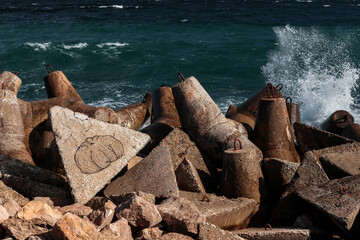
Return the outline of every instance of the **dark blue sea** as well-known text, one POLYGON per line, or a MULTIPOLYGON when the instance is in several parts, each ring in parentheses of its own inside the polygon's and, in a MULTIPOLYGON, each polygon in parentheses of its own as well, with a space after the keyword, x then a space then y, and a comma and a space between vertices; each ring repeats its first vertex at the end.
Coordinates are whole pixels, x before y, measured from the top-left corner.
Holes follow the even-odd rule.
POLYGON ((177 73, 181 72, 186 76, 196 76, 224 113, 230 104, 238 104, 261 89, 269 82, 284 84, 283 95, 292 97, 294 102, 300 104, 302 120, 313 125, 319 124, 331 113, 340 109, 348 110, 354 115, 355 121, 360 122, 360 91, 359 87, 360 61, 360 1, 321 1, 309 0, 287 1, 253 1, 151 0, 110 0, 100 1, 72 0, 30 1, 20 0, 14 1, 0 0, 0 71, 7 70, 18 73, 23 82, 18 98, 31 101, 47 98, 42 78, 47 74, 45 64, 51 64, 55 70, 63 71, 85 101, 92 105, 116 108, 140 101, 145 92, 152 91, 164 84, 171 86, 177 82, 177 73))

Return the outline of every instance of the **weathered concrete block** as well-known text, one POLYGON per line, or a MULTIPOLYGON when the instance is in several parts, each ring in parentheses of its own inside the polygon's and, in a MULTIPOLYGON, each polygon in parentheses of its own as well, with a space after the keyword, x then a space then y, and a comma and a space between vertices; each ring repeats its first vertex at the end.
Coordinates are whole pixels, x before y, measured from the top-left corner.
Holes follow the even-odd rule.
POLYGON ((126 219, 122 218, 120 218, 120 219, 111 224, 103 229, 101 233, 102 233, 104 237, 102 238, 107 240, 114 239, 129 240, 133 240, 131 229, 126 219))
POLYGON ((120 219, 121 217, 126 219, 130 225, 135 229, 142 229, 151 227, 161 222, 162 219, 160 214, 155 205, 140 197, 136 196, 136 197, 130 199, 119 206, 116 210, 116 216, 120 219))
POLYGON ((57 222, 55 226, 52 230, 51 233, 51 237, 54 239, 70 240, 87 239, 99 239, 99 234, 96 230, 94 226, 88 221, 82 219, 70 213, 67 213, 57 222))
POLYGON ((216 171, 214 166, 208 160, 204 159, 201 153, 195 144, 185 132, 178 128, 176 128, 168 134, 158 145, 167 147, 171 155, 171 160, 175 171, 185 158, 194 166, 198 173, 204 186, 207 191, 212 191, 211 188, 216 185, 215 176, 213 176, 216 171))
POLYGON ((71 111, 71 110, 59 107, 52 107, 49 112, 49 116, 56 141, 69 182, 75 202, 85 203, 106 185, 106 183, 125 167, 129 160, 135 156, 145 145, 150 139, 147 135, 126 128, 92 119, 83 114, 71 111))
POLYGON ((242 238, 235 234, 229 231, 223 230, 215 225, 205 222, 199 224, 199 240, 244 240, 244 238, 242 238))
POLYGON ((142 160, 143 158, 139 156, 136 156, 133 158, 128 162, 127 169, 128 170, 132 168, 142 160))
POLYGON ((169 198, 161 203, 161 204, 157 206, 163 220, 166 224, 170 232, 175 232, 185 234, 198 234, 198 224, 205 221, 206 219, 197 208, 195 204, 184 198, 169 198))
POLYGON ((236 229, 245 228, 248 224, 252 216, 258 211, 259 205, 255 200, 251 199, 244 198, 228 199, 224 197, 219 197, 213 194, 203 194, 191 192, 180 191, 180 197, 185 198, 194 203, 199 210, 206 218, 206 222, 211 223, 223 229, 231 230, 236 229))
POLYGON ((339 178, 341 178, 347 176, 351 176, 355 175, 360 174, 360 151, 358 152, 343 152, 323 154, 320 156, 320 160, 323 167, 330 179, 339 178))
POLYGON ((69 199, 72 199, 69 191, 62 188, 50 185, 29 180, 29 179, 12 176, 7 174, 3 174, 1 180, 8 186, 25 196, 31 199, 35 197, 50 197, 55 202, 57 198, 59 202, 69 202, 69 199))
POLYGON ((309 240, 310 238, 310 231, 307 229, 299 229, 277 228, 267 229, 261 228, 249 228, 247 229, 237 230, 232 233, 234 233, 241 237, 246 238, 244 239, 259 240, 309 240))
POLYGON ((11 72, 7 71, 3 71, 0 75, 0 86, 2 86, 2 89, 6 89, 11 91, 17 94, 19 90, 22 83, 22 80, 15 74, 11 72))
POLYGON ((301 189, 297 191, 297 195, 315 209, 331 220, 347 235, 350 233, 359 234, 360 224, 356 219, 359 213, 360 207, 360 174, 339 179, 332 180, 325 184, 318 186, 313 186, 301 189))
POLYGON ((19 193, 15 191, 11 188, 7 186, 0 180, 0 204, 3 204, 10 199, 14 199, 20 206, 23 206, 30 201, 26 198, 19 193))
POLYGON ((105 227, 107 226, 112 222, 115 212, 116 205, 110 201, 107 201, 102 207, 92 212, 88 217, 89 221, 93 222, 96 227, 97 230, 100 231, 105 227))
POLYGON ((118 195, 130 192, 141 191, 155 195, 158 198, 165 198, 173 196, 178 196, 179 192, 174 171, 170 159, 170 154, 165 147, 157 147, 145 158, 138 164, 127 172, 122 176, 118 178, 109 185, 108 185, 104 191, 104 195, 109 197, 113 195, 118 195))
POLYGON ((175 172, 177 182, 180 190, 196 192, 206 193, 205 189, 202 183, 197 171, 190 161, 185 158, 182 162, 178 167, 175 172))
POLYGON ((297 143, 300 149, 302 154, 306 153, 308 151, 320 149, 338 145, 355 142, 354 140, 348 139, 339 135, 328 132, 308 125, 297 122, 294 123, 294 127, 297 143))
POLYGON ((280 194, 283 189, 290 181, 293 177, 297 169, 300 164, 279 159, 275 158, 267 158, 263 160, 262 164, 262 168, 267 185, 270 189, 270 192, 280 194))
POLYGON ((272 224, 289 226, 294 222, 296 217, 303 211, 303 206, 294 195, 295 190, 297 190, 313 186, 316 186, 327 183, 329 180, 326 174, 317 160, 315 156, 311 150, 305 154, 302 162, 298 168, 294 176, 287 187, 285 191, 282 195, 277 205, 273 211, 270 222, 272 224))
POLYGON ((60 187, 65 189, 67 186, 66 182, 63 176, 54 173, 48 170, 35 166, 30 165, 6 156, 0 155, 0 170, 1 174, 6 174, 22 178, 25 178, 37 182, 60 187))
POLYGON ((140 191, 136 192, 131 192, 118 195, 114 195, 110 196, 110 199, 117 205, 119 205, 132 199, 136 197, 140 197, 144 199, 152 204, 155 204, 155 196, 152 194, 147 193, 140 191))
POLYGON ((179 240, 193 240, 193 238, 182 234, 176 233, 170 232, 172 233, 168 233, 163 235, 156 240, 176 240, 174 239, 179 240))

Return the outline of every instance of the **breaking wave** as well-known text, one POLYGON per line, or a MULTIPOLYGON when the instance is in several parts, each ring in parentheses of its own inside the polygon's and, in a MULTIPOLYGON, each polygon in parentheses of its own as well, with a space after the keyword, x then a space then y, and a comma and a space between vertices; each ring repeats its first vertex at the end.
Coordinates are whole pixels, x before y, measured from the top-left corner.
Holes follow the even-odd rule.
POLYGON ((31 47, 36 51, 44 50, 42 51, 44 51, 51 47, 51 42, 40 43, 36 42, 27 42, 23 44, 25 45, 31 47))
POLYGON ((64 49, 68 50, 69 49, 82 49, 87 47, 88 45, 85 41, 85 43, 80 42, 80 43, 69 45, 67 45, 63 44, 64 49))
POLYGON ((358 107, 355 102, 357 84, 360 72, 351 59, 350 54, 351 43, 354 37, 350 34, 336 33, 326 33, 315 28, 307 28, 293 27, 288 25, 284 27, 274 27, 277 48, 268 55, 268 61, 266 65, 262 67, 262 71, 267 81, 275 84, 282 83, 284 86, 283 95, 292 97, 294 103, 300 104, 301 116, 303 122, 317 126, 323 122, 330 114, 337 110, 343 109, 348 111, 355 116, 355 121, 360 118, 360 112, 358 107))

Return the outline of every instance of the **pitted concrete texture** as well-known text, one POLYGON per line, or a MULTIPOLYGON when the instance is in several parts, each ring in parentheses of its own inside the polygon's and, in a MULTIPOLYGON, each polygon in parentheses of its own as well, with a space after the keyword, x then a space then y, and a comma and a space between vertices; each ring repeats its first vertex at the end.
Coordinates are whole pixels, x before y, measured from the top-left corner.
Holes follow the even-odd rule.
POLYGON ((212 173, 215 172, 215 167, 210 163, 204 159, 201 153, 195 144, 185 132, 178 128, 175 128, 161 141, 159 145, 167 147, 169 151, 171 156, 171 161, 175 172, 179 166, 185 158, 195 167, 206 190, 211 191, 211 188, 215 185, 214 181, 215 177, 212 176, 212 173))
POLYGON ((130 159, 131 159, 150 141, 150 137, 145 134, 113 124, 106 123, 90 118, 83 114, 72 111, 68 109, 56 106, 50 109, 49 116, 57 145, 72 192, 73 197, 76 202, 86 203, 90 199, 105 186, 107 182, 111 179, 125 167, 130 159))
POLYGON ((245 240, 245 239, 240 237, 233 233, 229 231, 223 230, 215 225, 205 222, 200 224, 199 225, 199 240, 245 240))
POLYGON ((108 185, 104 191, 104 195, 108 197, 115 196, 126 193, 137 191, 153 194, 157 198, 179 197, 179 192, 174 171, 171 162, 170 154, 166 148, 158 146, 149 155, 123 175, 115 180, 109 185, 108 185))
POLYGON ((221 154, 227 147, 228 142, 233 140, 240 135, 241 135, 236 128, 229 123, 219 108, 213 100, 208 94, 195 77, 190 77, 175 85, 172 89, 176 105, 180 118, 182 127, 184 130, 197 145, 200 149, 217 161, 221 161, 222 157, 221 154))
POLYGON ((0 74, 0 85, 1 89, 6 89, 11 91, 17 94, 19 90, 22 83, 21 79, 15 74, 12 73, 8 71, 5 71, 0 74))
POLYGON ((311 239, 310 236, 310 230, 306 229, 300 229, 278 228, 267 229, 261 228, 249 228, 247 229, 239 230, 232 232, 234 233, 241 237, 246 238, 244 239, 259 240, 306 240, 311 239))
POLYGON ((185 158, 181 164, 180 164, 175 172, 177 182, 180 190, 195 192, 197 192, 206 193, 205 189, 202 183, 198 173, 196 169, 193 167, 192 163, 185 158))
POLYGON ((0 154, 6 155, 24 162, 34 165, 33 159, 31 157, 26 147, 25 142, 25 137, 24 126, 21 115, 20 109, 17 98, 15 92, 8 90, 1 90, 0 93, 0 150, 0 154))
POLYGON ((202 214, 206 217, 206 221, 215 225, 223 229, 231 230, 245 228, 248 224, 252 216, 257 212, 259 205, 255 200, 244 198, 228 199, 224 197, 219 197, 213 194, 205 194, 190 192, 180 191, 180 197, 185 198, 194 203, 202 214))
POLYGON ((354 175, 356 176, 351 176, 340 179, 333 180, 325 184, 318 186, 313 186, 297 191, 297 195, 315 209, 319 211, 332 220, 346 233, 349 231, 359 231, 359 223, 356 219, 359 213, 360 207, 360 175, 354 175))
POLYGON ((336 178, 341 178, 347 176, 351 176, 355 175, 360 174, 360 151, 358 152, 347 152, 331 153, 325 154, 320 156, 320 160, 323 167, 327 174, 331 179, 336 178))
POLYGON ((329 132, 304 124, 295 121, 294 125, 294 129, 296 137, 297 142, 302 153, 303 154, 308 151, 320 149, 334 146, 354 142, 354 140, 349 139, 333 133, 329 132))

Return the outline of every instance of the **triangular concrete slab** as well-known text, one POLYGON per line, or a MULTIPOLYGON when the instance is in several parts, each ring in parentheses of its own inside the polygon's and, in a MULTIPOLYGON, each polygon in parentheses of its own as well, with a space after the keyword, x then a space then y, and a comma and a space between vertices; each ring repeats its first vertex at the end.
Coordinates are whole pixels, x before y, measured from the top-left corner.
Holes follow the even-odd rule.
POLYGON ((86 203, 90 199, 105 186, 107 182, 123 169, 126 165, 151 139, 148 135, 114 124, 110 124, 90 118, 83 114, 64 108, 56 106, 50 109, 49 116, 57 145, 72 192, 73 197, 76 202, 86 203))
POLYGON ((171 156, 167 149, 167 148, 159 146, 152 151, 149 155, 123 175, 111 183, 104 191, 104 195, 108 197, 136 191, 140 191, 153 194, 157 198, 159 199, 171 197, 179 197, 179 190, 177 184, 175 175, 171 161, 171 156))

